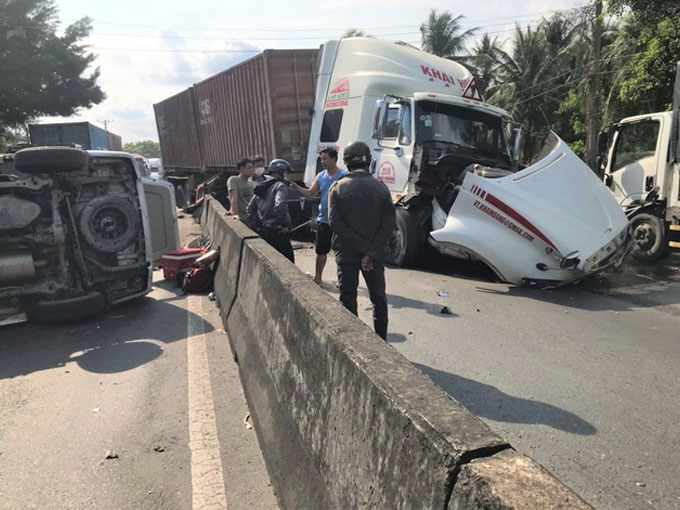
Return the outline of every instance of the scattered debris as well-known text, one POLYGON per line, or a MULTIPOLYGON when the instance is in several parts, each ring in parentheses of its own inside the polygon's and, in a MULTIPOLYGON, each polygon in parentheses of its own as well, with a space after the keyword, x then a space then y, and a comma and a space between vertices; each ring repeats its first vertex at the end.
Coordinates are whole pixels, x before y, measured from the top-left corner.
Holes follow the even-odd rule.
POLYGON ((211 301, 215 301, 216 297, 214 292, 210 292, 208 295, 208 299, 211 301))
POLYGON ((564 313, 567 314, 570 312, 568 310, 564 310, 564 313))
POLYGON ((186 216, 183 214, 178 214, 177 217, 179 219, 183 218, 186 216))
POLYGON ((476 312, 480 312, 480 309, 478 308, 477 307, 476 312))
POLYGON ((646 487, 646 483, 644 482, 636 482, 636 486, 641 487, 646 487))
POLYGON ((114 450, 109 450, 106 452, 105 459, 109 460, 110 459, 118 459, 119 457, 116 451, 114 450))
POLYGON ((97 406, 92 409, 93 414, 94 413, 99 413, 101 409, 101 407, 99 406, 97 406))
POLYGON ((165 450, 166 449, 162 446, 155 446, 154 449, 155 452, 164 452, 165 450))
POLYGON ((453 313, 448 306, 444 306, 441 310, 440 313, 446 315, 453 315, 453 313))
POLYGON ((246 429, 253 429, 253 427, 250 421, 250 413, 248 413, 244 419, 245 420, 243 420, 246 427, 246 429))
POLYGON ((447 291, 441 290, 437 292, 437 295, 440 297, 445 297, 443 298, 449 297, 449 293, 447 291))
POLYGON ((413 333, 413 331, 409 331, 408 334, 408 335, 412 335, 413 333))

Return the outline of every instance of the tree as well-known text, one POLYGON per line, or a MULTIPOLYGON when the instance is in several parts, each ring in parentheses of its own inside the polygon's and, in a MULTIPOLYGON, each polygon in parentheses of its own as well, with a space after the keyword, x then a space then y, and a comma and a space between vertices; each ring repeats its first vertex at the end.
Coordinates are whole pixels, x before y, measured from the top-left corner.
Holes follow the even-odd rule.
POLYGON ((461 15, 454 18, 447 10, 439 14, 436 9, 432 9, 426 22, 421 25, 420 30, 422 38, 422 49, 427 52, 431 53, 444 58, 455 59, 461 54, 464 49, 467 39, 475 33, 477 29, 474 28, 462 31, 461 20, 465 17, 461 15))
POLYGON ((87 52, 80 40, 89 35, 91 28, 90 20, 86 17, 68 26, 60 37, 56 32, 58 27, 57 10, 52 0, 0 0, 0 133, 10 128, 18 126, 37 116, 49 115, 70 116, 80 107, 89 107, 102 101, 106 97, 96 83, 99 76, 99 68, 87 74, 88 69, 95 59, 94 55, 87 52))
POLYGON ((138 154, 147 158, 160 158, 161 156, 160 143, 150 140, 144 140, 146 141, 132 142, 124 144, 123 149, 126 153, 127 152, 134 154, 138 154))
POLYGON ((488 87, 495 82, 498 74, 501 45, 498 40, 498 36, 491 38, 488 34, 484 34, 482 38, 472 50, 471 55, 465 63, 475 74, 477 85, 484 94, 488 87))
POLYGON ((341 39, 355 37, 373 37, 373 36, 360 29, 354 28, 348 28, 341 37, 341 39))

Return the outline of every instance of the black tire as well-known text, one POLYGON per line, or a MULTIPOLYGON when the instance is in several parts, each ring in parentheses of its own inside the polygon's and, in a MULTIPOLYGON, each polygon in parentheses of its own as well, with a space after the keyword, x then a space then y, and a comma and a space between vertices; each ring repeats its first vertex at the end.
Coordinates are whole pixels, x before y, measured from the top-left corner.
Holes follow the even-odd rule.
POLYGON ((666 228, 663 221, 656 216, 646 213, 641 213, 634 216, 630 221, 633 240, 633 248, 630 256, 639 261, 650 262, 659 260, 669 255, 670 251, 668 244, 668 236, 666 228))
POLYGON ((401 207, 397 207, 396 212, 396 227, 392 236, 385 247, 385 262, 398 266, 411 266, 417 261, 423 241, 423 236, 415 218, 405 209, 401 207))
POLYGON ((38 147, 20 150, 15 154, 15 167, 18 171, 26 173, 44 173, 76 171, 82 170, 88 166, 88 154, 84 151, 79 149, 71 148, 38 147))
POLYGON ((80 213, 79 222, 80 231, 87 244, 99 251, 110 253, 115 253, 127 247, 137 238, 140 228, 140 220, 139 213, 131 202, 123 198, 102 196, 94 199, 87 204, 80 213))
POLYGON ((187 204, 186 194, 187 195, 184 184, 178 184, 175 189, 176 207, 180 209, 184 209, 187 204))

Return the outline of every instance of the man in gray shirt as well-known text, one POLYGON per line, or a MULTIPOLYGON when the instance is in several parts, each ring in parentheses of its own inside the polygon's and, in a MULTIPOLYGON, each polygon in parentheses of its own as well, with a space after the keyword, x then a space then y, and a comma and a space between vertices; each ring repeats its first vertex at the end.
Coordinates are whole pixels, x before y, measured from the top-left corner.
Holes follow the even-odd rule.
POLYGON ((339 180, 331 187, 329 198, 329 223, 334 234, 333 247, 335 251, 340 291, 340 300, 347 309, 357 316, 357 301, 358 273, 361 272, 366 282, 373 307, 374 329, 381 338, 386 339, 388 323, 388 314, 383 259, 384 248, 395 228, 395 210, 390 193, 384 184, 371 176, 368 170, 371 160, 370 148, 364 143, 357 141, 349 144, 344 150, 343 160, 350 173, 339 180))
POLYGON ((239 174, 235 176, 230 177, 227 182, 227 187, 230 204, 230 208, 229 213, 235 216, 245 222, 247 215, 247 207, 253 195, 253 188, 250 179, 254 174, 254 167, 253 163, 250 159, 244 158, 237 163, 239 174))

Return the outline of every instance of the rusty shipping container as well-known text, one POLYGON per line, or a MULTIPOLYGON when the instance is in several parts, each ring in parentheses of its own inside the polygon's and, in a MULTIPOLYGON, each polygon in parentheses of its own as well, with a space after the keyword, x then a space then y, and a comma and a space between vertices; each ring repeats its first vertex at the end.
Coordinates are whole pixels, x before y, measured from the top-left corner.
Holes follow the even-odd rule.
POLYGON ((155 105, 154 109, 163 164, 165 169, 170 172, 175 171, 200 171, 202 166, 199 149, 196 119, 194 112, 193 90, 190 88, 155 105))
POLYGON ((300 50, 269 50, 203 81, 180 94, 155 105, 156 117, 163 156, 164 167, 193 166, 209 173, 234 168, 239 158, 261 153, 267 161, 276 157, 286 159, 298 170, 304 170, 314 100, 315 74, 318 49, 300 50), (188 96, 192 99, 194 119, 193 124, 186 116, 189 109, 186 105, 188 96), (188 158, 188 152, 194 157, 188 158))
POLYGON ((121 136, 115 134, 108 131, 108 146, 109 150, 116 151, 122 151, 123 149, 122 139, 121 136))

